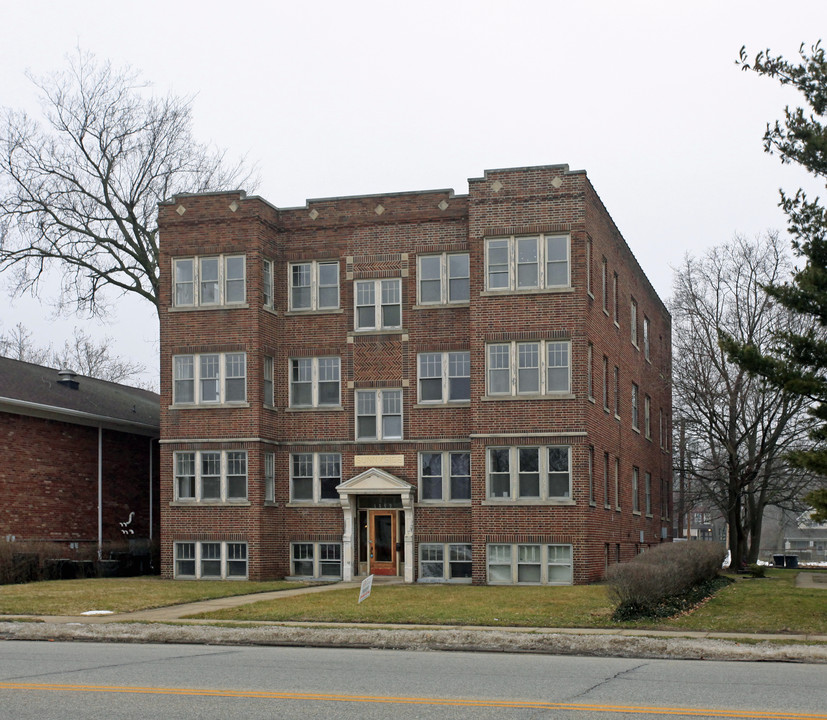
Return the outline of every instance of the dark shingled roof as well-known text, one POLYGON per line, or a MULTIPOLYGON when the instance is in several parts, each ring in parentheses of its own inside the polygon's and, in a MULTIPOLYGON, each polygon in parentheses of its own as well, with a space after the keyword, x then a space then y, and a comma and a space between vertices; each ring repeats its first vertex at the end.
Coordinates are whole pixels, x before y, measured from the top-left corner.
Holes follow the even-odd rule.
POLYGON ((58 382, 58 370, 0 356, 0 410, 19 414, 52 417, 64 416, 65 421, 88 425, 103 425, 108 427, 157 436, 159 432, 160 396, 153 392, 76 374, 77 389, 58 382))

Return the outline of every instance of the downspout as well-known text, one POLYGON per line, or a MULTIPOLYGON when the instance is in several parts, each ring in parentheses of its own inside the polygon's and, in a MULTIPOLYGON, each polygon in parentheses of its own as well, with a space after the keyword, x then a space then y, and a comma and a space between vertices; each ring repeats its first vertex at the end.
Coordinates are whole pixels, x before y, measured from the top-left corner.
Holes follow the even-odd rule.
POLYGON ((149 444, 149 540, 153 540, 153 439, 150 437, 149 444))
POLYGON ((98 560, 102 560, 103 527, 102 490, 103 481, 102 478, 103 467, 102 456, 102 435, 103 429, 100 425, 98 428, 98 546, 97 550, 98 560))

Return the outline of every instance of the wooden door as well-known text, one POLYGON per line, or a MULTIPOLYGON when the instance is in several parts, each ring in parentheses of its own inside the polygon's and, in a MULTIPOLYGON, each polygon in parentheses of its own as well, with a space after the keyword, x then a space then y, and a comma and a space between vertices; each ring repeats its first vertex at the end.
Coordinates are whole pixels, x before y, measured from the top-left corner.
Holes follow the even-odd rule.
POLYGON ((369 514, 369 553, 370 573, 377 575, 397 575, 397 570, 396 558, 397 510, 371 510, 369 514))

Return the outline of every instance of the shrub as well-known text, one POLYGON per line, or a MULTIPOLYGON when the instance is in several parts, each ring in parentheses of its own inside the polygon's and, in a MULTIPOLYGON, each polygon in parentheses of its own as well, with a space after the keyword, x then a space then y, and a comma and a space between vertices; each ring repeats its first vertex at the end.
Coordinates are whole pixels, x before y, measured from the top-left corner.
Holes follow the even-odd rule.
POLYGON ((632 561, 612 566, 607 574, 610 598, 626 616, 632 610, 640 614, 646 614, 667 598, 680 595, 697 586, 714 579, 717 575, 725 555, 725 550, 721 544, 704 542, 683 542, 658 545, 635 557, 632 561))

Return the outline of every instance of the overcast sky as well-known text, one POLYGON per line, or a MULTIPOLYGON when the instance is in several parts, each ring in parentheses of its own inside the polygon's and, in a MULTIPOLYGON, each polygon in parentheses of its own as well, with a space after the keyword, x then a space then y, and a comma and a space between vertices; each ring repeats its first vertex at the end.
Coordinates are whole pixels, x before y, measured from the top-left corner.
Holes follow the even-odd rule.
MULTIPOLYGON (((4 40, 0 47, 0 105, 36 109, 36 92, 23 73, 42 75, 61 68, 76 46, 141 71, 160 93, 195 95, 195 135, 258 164, 262 181, 256 192, 277 207, 302 206, 307 198, 443 188, 467 193, 467 180, 493 168, 564 163, 585 171, 659 294, 669 299, 673 272, 687 252, 697 254, 739 232, 749 235, 786 227, 778 204, 778 187, 820 189, 799 168, 786 166, 761 151, 765 124, 782 116, 785 104, 799 104, 796 94, 734 65, 742 44, 753 54, 764 47, 793 58, 802 42, 812 45, 827 29, 827 4, 824 0, 783 3, 754 0, 675 2, 516 0, 385 2, 341 1, 305 2, 155 2, 2 0, 4 40)), ((155 310, 144 301, 120 301, 108 325, 79 318, 55 320, 47 303, 1 302, 0 332, 21 321, 45 341, 62 342, 76 324, 97 336, 112 336, 116 352, 146 364, 150 381, 158 375, 155 310)))

